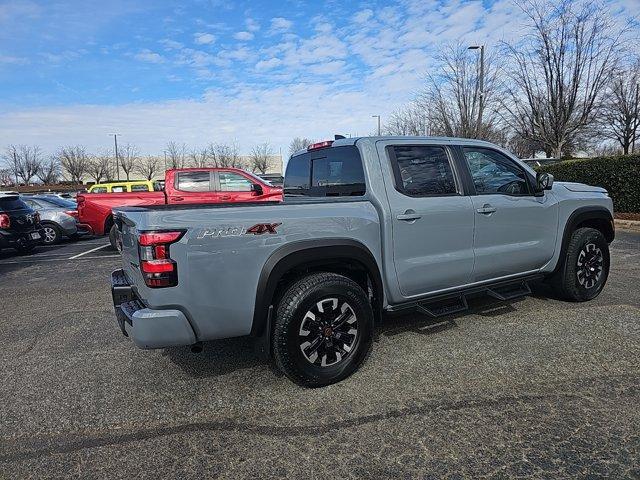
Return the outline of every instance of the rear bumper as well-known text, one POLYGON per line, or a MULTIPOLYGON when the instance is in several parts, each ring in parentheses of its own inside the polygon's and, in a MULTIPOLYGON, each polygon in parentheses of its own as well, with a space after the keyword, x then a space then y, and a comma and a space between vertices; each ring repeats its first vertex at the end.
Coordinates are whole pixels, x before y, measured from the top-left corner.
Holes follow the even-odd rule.
POLYGON ((112 294, 115 312, 119 328, 124 335, 131 338, 137 346, 143 349, 151 349, 190 345, 196 343, 196 336, 189 322, 183 313, 175 309, 163 310, 147 308, 136 295, 132 287, 128 282, 123 270, 116 270, 111 274, 112 294))
POLYGON ((26 232, 0 229, 0 247, 5 248, 13 248, 28 245, 37 245, 43 243, 44 237, 44 232, 42 228, 37 228, 26 232), (40 237, 39 239, 33 239, 31 233, 38 233, 40 237))

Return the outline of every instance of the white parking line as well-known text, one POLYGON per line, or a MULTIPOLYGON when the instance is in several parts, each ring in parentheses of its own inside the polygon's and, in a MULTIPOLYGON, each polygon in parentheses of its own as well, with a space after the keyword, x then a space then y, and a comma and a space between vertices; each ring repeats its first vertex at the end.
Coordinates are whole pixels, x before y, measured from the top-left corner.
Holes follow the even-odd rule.
POLYGON ((68 258, 70 260, 79 258, 85 255, 104 248, 111 245, 108 243, 81 253, 68 258))
MULTIPOLYGON (((3 265, 16 264, 36 264, 42 262, 51 262, 68 261, 68 258, 24 258, 18 261, 5 261, 0 258, 0 269, 3 265)), ((115 258, 120 258, 120 254, 115 254, 113 255, 89 256, 82 257, 76 260, 80 261, 96 259, 115 258)))

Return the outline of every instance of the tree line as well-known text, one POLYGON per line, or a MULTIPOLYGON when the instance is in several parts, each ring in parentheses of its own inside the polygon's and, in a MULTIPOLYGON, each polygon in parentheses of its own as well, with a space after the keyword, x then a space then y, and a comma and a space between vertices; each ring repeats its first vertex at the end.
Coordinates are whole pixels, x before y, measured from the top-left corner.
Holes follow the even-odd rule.
POLYGON ((393 135, 436 135, 483 139, 503 145, 521 157, 529 157, 543 151, 549 157, 567 157, 580 150, 608 149, 626 154, 633 150, 639 133, 640 117, 640 59, 628 49, 630 34, 637 19, 620 26, 605 6, 597 2, 533 0, 515 0, 529 22, 520 39, 512 42, 502 42, 487 53, 481 70, 478 55, 462 44, 444 46, 437 55, 435 68, 426 76, 423 88, 415 94, 414 100, 394 112, 385 126, 385 133, 393 135))
POLYGON ((251 150, 248 159, 240 155, 237 143, 211 143, 203 147, 189 149, 186 144, 171 141, 167 143, 163 156, 141 155, 136 145, 126 144, 118 148, 117 159, 113 151, 105 151, 93 154, 81 145, 60 147, 53 155, 45 155, 39 146, 17 145, 9 145, 2 156, 4 165, 0 170, 0 185, 29 184, 37 180, 44 184, 54 184, 63 179, 79 185, 87 178, 96 183, 114 179, 120 175, 128 181, 136 174, 149 181, 167 169, 191 167, 231 167, 249 169, 256 173, 263 174, 267 172, 274 154, 273 149, 268 142, 256 145, 251 150))

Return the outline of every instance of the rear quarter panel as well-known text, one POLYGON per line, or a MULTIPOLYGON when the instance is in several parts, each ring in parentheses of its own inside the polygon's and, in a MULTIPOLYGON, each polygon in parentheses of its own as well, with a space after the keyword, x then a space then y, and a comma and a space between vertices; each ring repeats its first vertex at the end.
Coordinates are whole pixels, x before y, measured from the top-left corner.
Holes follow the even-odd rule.
POLYGON ((134 222, 138 231, 149 230, 185 229, 186 233, 181 240, 170 247, 170 255, 177 262, 179 283, 176 287, 152 289, 145 286, 136 265, 137 261, 131 226, 124 238, 125 248, 123 259, 125 270, 137 286, 138 294, 152 308, 175 308, 183 311, 190 321, 199 340, 206 340, 245 335, 251 331, 257 287, 262 268, 269 256, 284 245, 303 240, 327 238, 353 239, 365 245, 379 264, 380 260, 380 225, 377 211, 369 201, 345 201, 347 202, 261 205, 249 207, 172 209, 162 209, 125 213, 130 222, 134 222), (251 235, 242 232, 259 223, 280 223, 275 234, 251 235))
POLYGON ((123 192, 125 193, 83 194, 78 202, 78 211, 80 223, 89 225, 97 236, 107 234, 104 229, 106 220, 112 213, 112 209, 116 207, 129 206, 158 205, 165 204, 165 196, 163 192, 123 192))

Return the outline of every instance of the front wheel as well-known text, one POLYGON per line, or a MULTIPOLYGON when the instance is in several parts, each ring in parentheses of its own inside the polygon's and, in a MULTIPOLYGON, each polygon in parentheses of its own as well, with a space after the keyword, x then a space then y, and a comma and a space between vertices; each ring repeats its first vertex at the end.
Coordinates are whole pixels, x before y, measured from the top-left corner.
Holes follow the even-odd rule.
POLYGON ((609 247, 603 234, 598 230, 591 228, 580 228, 572 233, 562 267, 555 275, 552 280, 564 298, 571 301, 581 302, 590 300, 598 296, 604 287, 609 274, 610 260, 609 247))
POLYGON ((359 285, 349 278, 337 274, 324 272, 311 274, 297 281, 287 289, 278 306, 276 315, 273 342, 276 364, 285 375, 297 384, 308 387, 320 387, 341 381, 354 373, 367 357, 372 345, 374 322, 374 317, 371 305, 365 293, 359 285))

